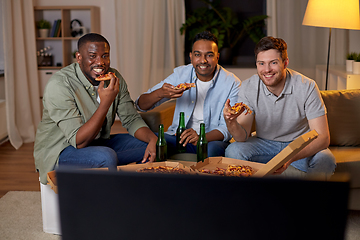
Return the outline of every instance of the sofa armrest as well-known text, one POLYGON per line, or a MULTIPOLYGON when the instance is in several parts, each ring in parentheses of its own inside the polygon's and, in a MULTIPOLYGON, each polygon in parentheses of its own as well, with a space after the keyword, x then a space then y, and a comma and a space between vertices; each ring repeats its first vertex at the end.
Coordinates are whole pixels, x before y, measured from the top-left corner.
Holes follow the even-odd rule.
POLYGON ((146 112, 140 112, 141 117, 142 117, 145 122, 153 132, 158 132, 159 127, 159 123, 164 125, 164 128, 165 132, 172 123, 174 112, 175 110, 176 100, 170 100, 151 110, 146 112))

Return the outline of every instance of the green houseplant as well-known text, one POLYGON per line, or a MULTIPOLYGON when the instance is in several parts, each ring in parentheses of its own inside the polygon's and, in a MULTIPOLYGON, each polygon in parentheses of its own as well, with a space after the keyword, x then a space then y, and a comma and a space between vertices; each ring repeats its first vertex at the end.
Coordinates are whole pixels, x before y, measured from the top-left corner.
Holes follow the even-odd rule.
POLYGON ((353 72, 353 63, 357 56, 358 55, 354 52, 350 52, 352 53, 348 53, 346 56, 346 71, 349 72, 353 72))
POLYGON ((44 19, 41 20, 36 23, 38 29, 50 29, 51 27, 51 26, 50 22, 44 19))
POLYGON ((346 56, 346 59, 349 60, 355 60, 356 56, 357 58, 357 53, 353 52, 350 53, 349 52, 346 56))
POLYGON ((213 33, 218 39, 218 45, 219 49, 227 48, 231 50, 248 36, 253 42, 257 43, 264 36, 263 29, 265 25, 265 19, 269 16, 265 15, 259 15, 250 17, 242 21, 241 22, 231 8, 227 7, 220 7, 220 0, 208 1, 210 0, 199 0, 204 3, 209 7, 204 7, 198 8, 187 14, 186 20, 180 29, 181 34, 186 34, 186 48, 191 50, 191 43, 197 33, 207 30, 213 33))
POLYGON ((356 54, 355 58, 354 56, 353 68, 353 70, 352 68, 354 74, 360 74, 360 53, 358 54, 356 54))
POLYGON ((44 19, 41 20, 37 22, 36 21, 36 25, 39 31, 39 36, 43 38, 48 37, 50 28, 51 28, 51 26, 50 22, 44 19))

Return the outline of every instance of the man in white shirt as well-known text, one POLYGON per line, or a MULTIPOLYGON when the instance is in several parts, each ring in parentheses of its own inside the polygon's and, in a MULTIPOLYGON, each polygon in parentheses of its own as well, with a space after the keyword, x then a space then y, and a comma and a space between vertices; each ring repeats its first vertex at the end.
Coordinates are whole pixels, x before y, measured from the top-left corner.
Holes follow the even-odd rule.
POLYGON ((180 142, 186 147, 186 151, 190 153, 196 153, 196 146, 199 135, 200 123, 205 123, 206 131, 206 137, 208 141, 208 156, 224 156, 225 149, 228 145, 231 137, 227 129, 222 111, 227 98, 234 104, 236 102, 238 92, 241 82, 233 73, 227 71, 218 64, 219 56, 217 41, 216 37, 208 32, 198 33, 193 42, 192 52, 190 54, 191 64, 175 68, 174 73, 140 96, 136 101, 137 108, 141 111, 145 111, 150 110, 171 99, 176 99, 176 106, 172 124, 166 132, 165 137, 168 144, 168 157, 176 153, 176 138, 175 134, 179 123, 179 118, 180 112, 185 112, 185 125, 187 129, 182 133, 180 142), (195 83, 195 88, 175 90, 175 86, 181 83, 195 83))

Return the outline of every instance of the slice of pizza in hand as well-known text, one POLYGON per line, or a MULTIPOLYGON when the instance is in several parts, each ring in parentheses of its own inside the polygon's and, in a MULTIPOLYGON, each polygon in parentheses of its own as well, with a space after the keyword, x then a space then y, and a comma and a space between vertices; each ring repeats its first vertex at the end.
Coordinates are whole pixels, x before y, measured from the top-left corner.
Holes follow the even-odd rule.
POLYGON ((96 81, 102 81, 111 80, 111 76, 112 74, 115 78, 115 74, 113 72, 109 72, 105 74, 103 74, 95 78, 96 81))
POLYGON ((241 102, 239 103, 235 103, 234 106, 232 106, 229 110, 229 111, 231 114, 235 114, 239 113, 242 108, 244 107, 246 111, 245 115, 253 113, 252 112, 252 110, 245 104, 241 102))
POLYGON ((186 90, 191 88, 192 87, 196 87, 195 83, 181 83, 179 84, 173 89, 177 90, 181 89, 186 90))

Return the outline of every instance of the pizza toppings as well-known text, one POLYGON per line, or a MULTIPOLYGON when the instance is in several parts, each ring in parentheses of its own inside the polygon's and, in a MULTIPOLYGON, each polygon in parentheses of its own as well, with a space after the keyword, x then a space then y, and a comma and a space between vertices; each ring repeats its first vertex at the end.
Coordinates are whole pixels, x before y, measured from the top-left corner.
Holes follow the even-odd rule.
POLYGON ((186 90, 191 88, 192 87, 196 87, 195 83, 181 83, 179 84, 173 89, 177 90, 181 89, 186 90))
POLYGON ((216 175, 225 176, 245 177, 248 177, 254 174, 255 172, 252 167, 244 165, 237 166, 233 165, 229 165, 227 168, 227 169, 216 167, 216 169, 212 170, 207 169, 203 169, 199 170, 200 173, 204 173, 216 175))
POLYGON ((95 78, 96 81, 102 81, 111 80, 111 76, 112 74, 115 78, 115 74, 113 72, 109 72, 105 74, 103 74, 95 78))
POLYGON ((147 167, 138 169, 137 172, 143 172, 160 173, 164 173, 181 174, 190 174, 183 169, 173 167, 169 166, 158 166, 156 167, 147 167))
POLYGON ((245 104, 241 102, 239 103, 235 103, 234 106, 232 106, 229 110, 230 113, 232 114, 236 114, 240 112, 241 108, 243 108, 244 107, 246 111, 245 115, 253 113, 252 112, 252 110, 245 104))

